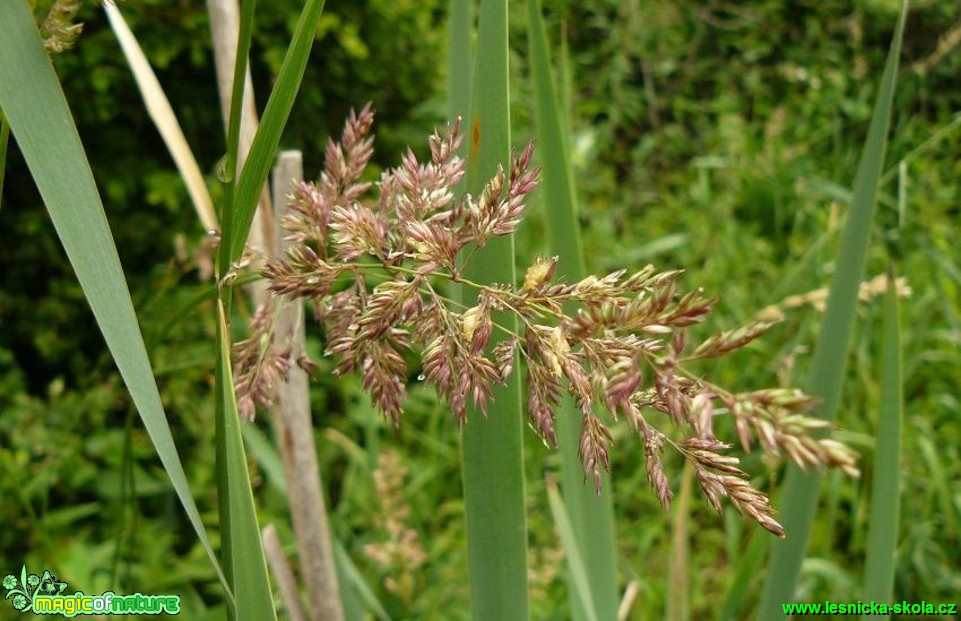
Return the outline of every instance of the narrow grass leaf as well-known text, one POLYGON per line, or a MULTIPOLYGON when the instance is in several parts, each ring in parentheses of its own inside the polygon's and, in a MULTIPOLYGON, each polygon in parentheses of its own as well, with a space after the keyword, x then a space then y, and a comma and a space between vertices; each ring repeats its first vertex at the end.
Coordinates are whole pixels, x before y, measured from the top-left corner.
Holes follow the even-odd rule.
POLYGON ((230 351, 224 303, 218 301, 218 365, 216 381, 218 390, 217 459, 218 490, 220 505, 221 535, 225 566, 235 594, 235 605, 230 618, 240 621, 267 621, 276 617, 251 487, 234 391, 230 362, 230 351))
POLYGON ((335 539, 333 541, 335 559, 341 591, 341 597, 345 605, 345 618, 349 621, 360 621, 369 617, 352 615, 347 603, 356 598, 360 599, 363 604, 372 615, 380 621, 390 621, 390 617, 383 605, 379 600, 339 540, 335 539))
POLYGON ((126 58, 143 97, 148 112, 166 145, 185 184, 199 219, 206 231, 216 230, 218 225, 212 202, 203 176, 185 137, 171 105, 138 42, 117 7, 111 2, 105 2, 103 6, 111 26, 126 58))
POLYGON ((588 621, 598 621, 601 617, 595 612, 596 608, 593 599, 591 586, 584 557, 581 550, 581 545, 575 532, 563 499, 555 484, 552 480, 548 480, 547 485, 548 499, 554 523, 559 533, 571 575, 571 583, 578 593, 579 601, 584 603, 583 608, 580 612, 582 618, 588 621))
POLYGON ((769 533, 756 528, 750 542, 738 560, 734 577, 717 617, 719 621, 738 621, 746 617, 740 612, 744 609, 746 599, 752 582, 759 573, 771 540, 769 533))
MULTIPOLYGON (((465 502, 470 592, 473 618, 522 620, 528 617, 527 586, 527 535, 523 457, 521 392, 517 374, 513 374, 507 385, 494 390, 492 403, 486 419, 477 408, 472 408, 463 436, 465 502)), ((477 195, 484 180, 493 176, 499 164, 508 169, 510 144, 508 78, 508 13, 506 0, 482 0, 479 12, 479 36, 473 76, 471 116, 467 129, 468 155, 467 190, 477 195)), ((513 236, 505 236, 494 239, 475 255, 466 269, 466 277, 474 282, 487 283, 515 282, 513 236)), ((516 318, 499 317, 505 327, 517 332, 516 318)), ((464 299, 465 304, 473 305, 476 301, 464 299)))
MULTIPOLYGON (((570 282, 580 281, 586 274, 577 218, 577 209, 568 141, 566 137, 567 116, 563 106, 559 104, 552 71, 546 30, 539 0, 528 0, 528 36, 532 77, 535 95, 535 112, 539 146, 538 153, 542 163, 544 202, 547 207, 547 226, 550 254, 559 257, 557 275, 570 282)), ((593 488, 584 484, 583 468, 578 452, 582 414, 566 394, 556 421, 559 450, 562 456, 562 481, 565 499, 580 557, 584 559, 591 596, 591 606, 581 595, 581 589, 571 589, 574 619, 583 619, 592 616, 603 619, 615 619, 618 607, 614 523, 610 480, 606 475, 602 493, 598 496, 593 488)))
POLYGON ((140 331, 117 252, 96 186, 67 103, 49 58, 44 49, 27 2, 0 2, 0 105, 47 208, 69 260, 75 271, 107 344, 189 520, 226 589, 228 601, 232 595, 203 526, 172 437, 140 331))
POLYGON ((448 28, 448 117, 451 121, 459 116, 468 120, 470 113, 470 101, 473 60, 473 47, 472 40, 474 16, 474 0, 451 0, 449 9, 448 28))
POLYGON ((900 498, 902 393, 903 386, 899 310, 893 274, 889 273, 884 309, 881 384, 881 404, 874 464, 864 590, 864 601, 892 601, 898 536, 900 498))
MULTIPOLYGON (((882 171, 898 64, 908 5, 905 0, 896 28, 854 185, 851 209, 842 239, 824 318, 814 352, 807 391, 823 400, 818 415, 833 422, 837 415, 860 284, 863 276, 879 180, 882 171)), ((785 618, 780 604, 792 602, 808 542, 818 501, 821 478, 817 473, 804 473, 796 467, 789 467, 782 497, 784 527, 788 535, 785 540, 774 543, 760 605, 759 618, 768 619, 785 618)))
MULTIPOLYGON (((301 83, 324 6, 324 0, 307 0, 296 26, 293 37, 270 95, 259 127, 240 175, 229 208, 231 215, 229 221, 225 215, 220 261, 225 268, 238 259, 243 249, 264 184, 271 169, 275 153, 301 83)), ((242 97, 236 96, 236 88, 231 108, 242 106, 242 97)), ((242 80, 244 66, 238 63, 236 71, 242 80)))

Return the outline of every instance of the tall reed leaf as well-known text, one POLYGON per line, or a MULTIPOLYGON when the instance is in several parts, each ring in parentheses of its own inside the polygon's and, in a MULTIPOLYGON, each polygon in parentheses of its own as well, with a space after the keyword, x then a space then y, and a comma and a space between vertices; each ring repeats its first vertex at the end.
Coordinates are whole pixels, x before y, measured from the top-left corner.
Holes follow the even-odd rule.
MULTIPOLYGON (((236 184, 231 181, 237 150, 240 112, 246 68, 246 58, 253 26, 254 0, 246 0, 242 9, 228 137, 228 154, 225 168, 228 180, 217 274, 219 280, 240 255, 249 231, 262 189, 269 173, 280 138, 301 83, 324 4, 324 0, 307 0, 298 22, 262 119, 236 184)), ((225 564, 229 579, 238 595, 237 607, 232 610, 233 618, 256 620, 275 617, 249 480, 230 368, 230 288, 224 288, 219 301, 217 391, 218 398, 217 435, 217 467, 221 525, 225 564)))
POLYGON ((451 0, 450 4, 448 24, 449 29, 448 38, 448 116, 451 121, 458 117, 469 118, 473 53, 472 36, 474 16, 474 0, 451 0))
MULTIPOLYGON (((547 225, 550 254, 559 257, 557 274, 569 282, 581 281, 586 275, 577 219, 577 210, 570 155, 565 136, 567 117, 564 107, 559 104, 552 73, 546 29, 539 0, 528 0, 528 35, 532 76, 535 94, 535 112, 542 171, 544 199, 547 210, 547 225)), ((557 417, 558 446, 562 456, 562 478, 565 501, 570 518, 579 557, 584 559, 594 609, 589 611, 577 588, 570 589, 575 619, 597 618, 602 619, 615 619, 618 607, 613 513, 610 483, 606 480, 600 496, 584 482, 584 471, 578 452, 582 414, 566 394, 557 417)), ((576 557, 568 550, 568 560, 576 557)))
POLYGON ((217 457, 218 493, 220 504, 221 535, 225 568, 235 594, 235 606, 231 611, 231 618, 240 621, 265 621, 276 618, 251 488, 232 379, 229 339, 224 303, 218 299, 218 324, 217 415, 217 457))
MULTIPOLYGON (((522 620, 528 617, 527 590, 527 541, 523 460, 521 391, 516 374, 512 374, 506 385, 494 389, 492 406, 486 418, 474 407, 464 428, 463 450, 469 577, 473 618, 478 621, 489 619, 522 620)), ((499 164, 508 170, 510 146, 508 72, 508 17, 506 0, 482 0, 479 12, 479 40, 473 75, 472 110, 467 133, 468 147, 467 190, 478 195, 483 181, 493 176, 499 164)), ((475 283, 515 282, 513 236, 496 237, 473 256, 465 275, 475 283)), ((517 333, 516 318, 499 317, 499 323, 517 333)), ((464 298, 464 303, 472 307, 477 301, 464 298)))
MULTIPOLYGON (((831 284, 827 307, 814 353, 807 388, 807 393, 822 398, 819 415, 829 421, 836 418, 854 321, 859 287, 863 276, 874 211, 879 178, 882 172, 897 70, 908 4, 905 0, 895 32, 854 185, 851 209, 842 239, 831 284)), ((815 473, 805 473, 792 465, 787 474, 783 495, 783 525, 788 536, 785 540, 774 543, 761 601, 759 619, 783 618, 781 604, 792 602, 817 506, 821 477, 815 473)))
MULTIPOLYGON (((237 183, 236 190, 229 206, 230 218, 225 213, 223 237, 219 259, 224 269, 240 257, 262 189, 272 166, 275 153, 301 83, 323 9, 325 0, 307 0, 296 27, 291 44, 287 51, 250 150, 237 183)), ((232 98, 232 109, 242 106, 242 96, 232 98)), ((244 66, 238 64, 236 70, 242 79, 244 66)), ((242 14, 241 29, 243 30, 244 16, 242 14)))
MULTIPOLYGON (((324 7, 324 0, 307 0, 301 13, 291 42, 278 75, 253 142, 237 183, 237 189, 230 207, 232 215, 229 232, 224 218, 224 242, 221 248, 221 260, 224 265, 229 265, 238 259, 244 247, 260 194, 274 161, 275 154, 302 81, 324 7)), ((243 97, 237 97, 232 100, 232 108, 242 106, 243 97)), ((243 69, 238 63, 237 70, 243 69)))
POLYGON ((67 103, 51 63, 44 49, 27 3, 20 1, 0 1, 0 104, 38 188, 108 346, 188 518, 227 591, 228 599, 232 596, 202 523, 169 428, 137 321, 116 249, 96 186, 67 103))
POLYGON ((885 297, 881 381, 881 404, 873 470, 874 478, 872 488, 863 600, 892 601, 899 517, 901 461, 902 373, 899 309, 893 274, 889 273, 887 293, 885 297))
MULTIPOLYGON (((253 35, 256 0, 241 0, 241 12, 237 35, 238 37, 234 65, 234 72, 231 89, 230 110, 227 122, 227 150, 223 170, 224 177, 228 183, 228 190, 232 190, 239 157, 240 132, 243 113, 243 104, 247 73, 249 52, 253 35)), ((230 218, 229 212, 224 219, 230 218)))

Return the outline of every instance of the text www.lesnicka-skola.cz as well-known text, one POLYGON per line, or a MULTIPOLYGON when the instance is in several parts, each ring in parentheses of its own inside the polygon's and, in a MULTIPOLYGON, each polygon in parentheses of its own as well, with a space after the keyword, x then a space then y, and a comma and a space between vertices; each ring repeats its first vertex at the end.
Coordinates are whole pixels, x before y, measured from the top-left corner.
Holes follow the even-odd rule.
POLYGON ((788 615, 800 614, 819 615, 887 615, 891 614, 908 615, 957 615, 957 605, 952 603, 931 603, 923 601, 916 603, 904 601, 891 604, 872 601, 867 602, 839 603, 828 601, 821 603, 789 604, 782 604, 782 611, 788 615))

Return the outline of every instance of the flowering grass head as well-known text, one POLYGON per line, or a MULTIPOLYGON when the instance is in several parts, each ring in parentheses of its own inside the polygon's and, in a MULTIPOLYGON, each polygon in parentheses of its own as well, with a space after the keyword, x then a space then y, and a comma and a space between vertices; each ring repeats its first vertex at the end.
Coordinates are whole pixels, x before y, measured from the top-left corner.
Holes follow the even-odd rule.
MULTIPOLYGON (((649 265, 631 274, 626 269, 569 283, 555 279, 557 258, 538 258, 526 271, 522 283, 477 284, 462 276, 475 251, 495 237, 512 234, 521 222, 528 196, 537 186, 539 168, 532 165, 533 145, 513 154, 506 170, 500 168, 478 196, 455 192, 464 175, 459 121, 429 138, 430 160, 421 163, 410 150, 397 168, 384 172, 377 183, 362 181, 371 156, 373 114, 369 106, 348 118, 340 141, 327 143, 325 168, 318 183, 299 183, 283 225, 293 245, 282 258, 268 261, 262 272, 273 294, 286 300, 309 300, 326 328, 326 352, 337 360, 336 373, 358 372, 374 404, 395 424, 400 424, 408 380, 418 371, 408 367, 408 352, 420 354, 420 377, 436 389, 460 424, 466 423, 469 402, 488 415, 493 386, 507 381, 519 358, 526 373, 530 426, 548 446, 556 446, 555 420, 563 393, 571 395, 582 416, 579 452, 586 476, 600 490, 603 470, 610 470, 611 424, 624 419, 643 445, 650 485, 665 508, 673 496, 661 455, 668 446, 692 463, 700 486, 710 504, 719 511, 722 497, 775 535, 784 536, 767 496, 753 488, 727 443, 715 437, 715 418, 732 416, 740 443, 746 451, 757 443, 770 453, 785 454, 805 468, 839 467, 856 476, 854 452, 821 434, 828 425, 810 414, 817 401, 796 390, 777 388, 734 394, 687 369, 696 361, 730 354, 767 332, 777 319, 766 317, 691 345, 688 328, 702 322, 716 301, 699 290, 681 291, 678 270, 660 271, 649 265), (452 282, 474 293, 472 305, 457 304, 443 294, 452 282), (519 330, 508 329, 496 320, 506 312, 518 317, 519 330), (507 337, 491 347, 493 332, 500 331, 507 337)), ((237 345, 237 393, 245 415, 252 415, 254 404, 269 401, 270 385, 288 369, 294 353, 283 344, 273 343, 269 308, 254 316, 251 338, 237 345)))

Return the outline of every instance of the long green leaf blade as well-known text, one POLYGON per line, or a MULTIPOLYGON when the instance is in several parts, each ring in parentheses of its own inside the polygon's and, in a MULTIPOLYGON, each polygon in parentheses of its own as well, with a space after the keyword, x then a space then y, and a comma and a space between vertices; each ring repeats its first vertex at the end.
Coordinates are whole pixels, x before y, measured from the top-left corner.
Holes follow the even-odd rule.
POLYGON ((235 605, 230 618, 240 621, 265 621, 276 618, 249 476, 233 385, 230 363, 229 338, 223 302, 218 302, 218 365, 216 381, 218 390, 217 461, 218 490, 220 505, 221 534, 225 566, 235 594, 235 605))
MULTIPOLYGON (((223 270, 239 258, 247 238, 262 189, 272 166, 275 153, 301 83, 323 9, 325 0, 307 0, 300 17, 263 115, 238 181, 232 202, 229 207, 232 216, 224 218, 223 240, 220 257, 223 270)), ((234 98, 233 108, 242 104, 242 98, 234 98)))
MULTIPOLYGON (((527 590, 527 542, 522 438, 523 420, 519 382, 515 372, 506 385, 494 390, 493 401, 486 420, 475 407, 464 430, 463 450, 469 577, 473 618, 477 620, 496 619, 524 620, 528 615, 527 590)), ((479 13, 479 41, 473 74, 472 109, 468 131, 468 191, 479 193, 482 181, 494 175, 498 164, 508 169, 510 141, 508 81, 508 17, 506 0, 483 0, 479 13)), ((514 282, 514 245, 512 236, 495 238, 474 256, 466 271, 467 278, 479 283, 514 282)), ((516 332, 516 319, 501 318, 502 324, 516 332)), ((464 298, 464 303, 472 306, 477 301, 464 298)))
POLYGON ((474 0, 451 0, 449 13, 448 58, 448 118, 452 121, 459 116, 465 119, 469 118, 470 112, 473 57, 472 35, 474 12, 474 0))
MULTIPOLYGON (((892 43, 854 185, 851 211, 844 232, 831 284, 827 308, 815 349, 808 384, 808 393, 823 400, 818 414, 829 421, 836 418, 846 366, 848 350, 855 317, 858 291, 863 276, 879 179, 882 171, 898 64, 908 4, 905 0, 892 43)), ((811 530, 819 492, 821 477, 815 473, 805 473, 796 467, 790 467, 787 475, 783 495, 783 524, 788 535, 785 540, 774 543, 761 601, 759 618, 772 619, 785 617, 780 604, 792 601, 811 530)))
POLYGON ((140 331, 117 252, 96 186, 66 100, 26 2, 0 2, 0 104, 52 219, 55 228, 87 298, 107 344, 189 520, 226 589, 228 599, 233 599, 201 520, 172 437, 140 331))
POLYGON ((864 601, 893 601, 893 586, 895 573, 900 501, 902 395, 902 371, 900 325, 897 295, 893 275, 889 274, 884 314, 881 383, 881 405, 874 463, 874 479, 872 487, 865 579, 864 601))
MULTIPOLYGON (((538 153, 542 161, 543 193, 548 212, 547 225, 550 253, 559 257, 557 272, 560 277, 570 282, 580 281, 586 274, 577 218, 577 210, 570 154, 565 136, 567 117, 564 107, 559 104, 552 73, 546 30, 539 0, 528 0, 528 35, 539 146, 538 153)), ((575 619, 591 618, 616 619, 618 608, 613 508, 609 481, 607 476, 600 496, 584 482, 583 469, 578 451, 582 414, 566 394, 556 422, 559 449, 562 456, 562 477, 564 496, 580 556, 584 561, 594 609, 589 610, 578 588, 571 589, 575 619)))

